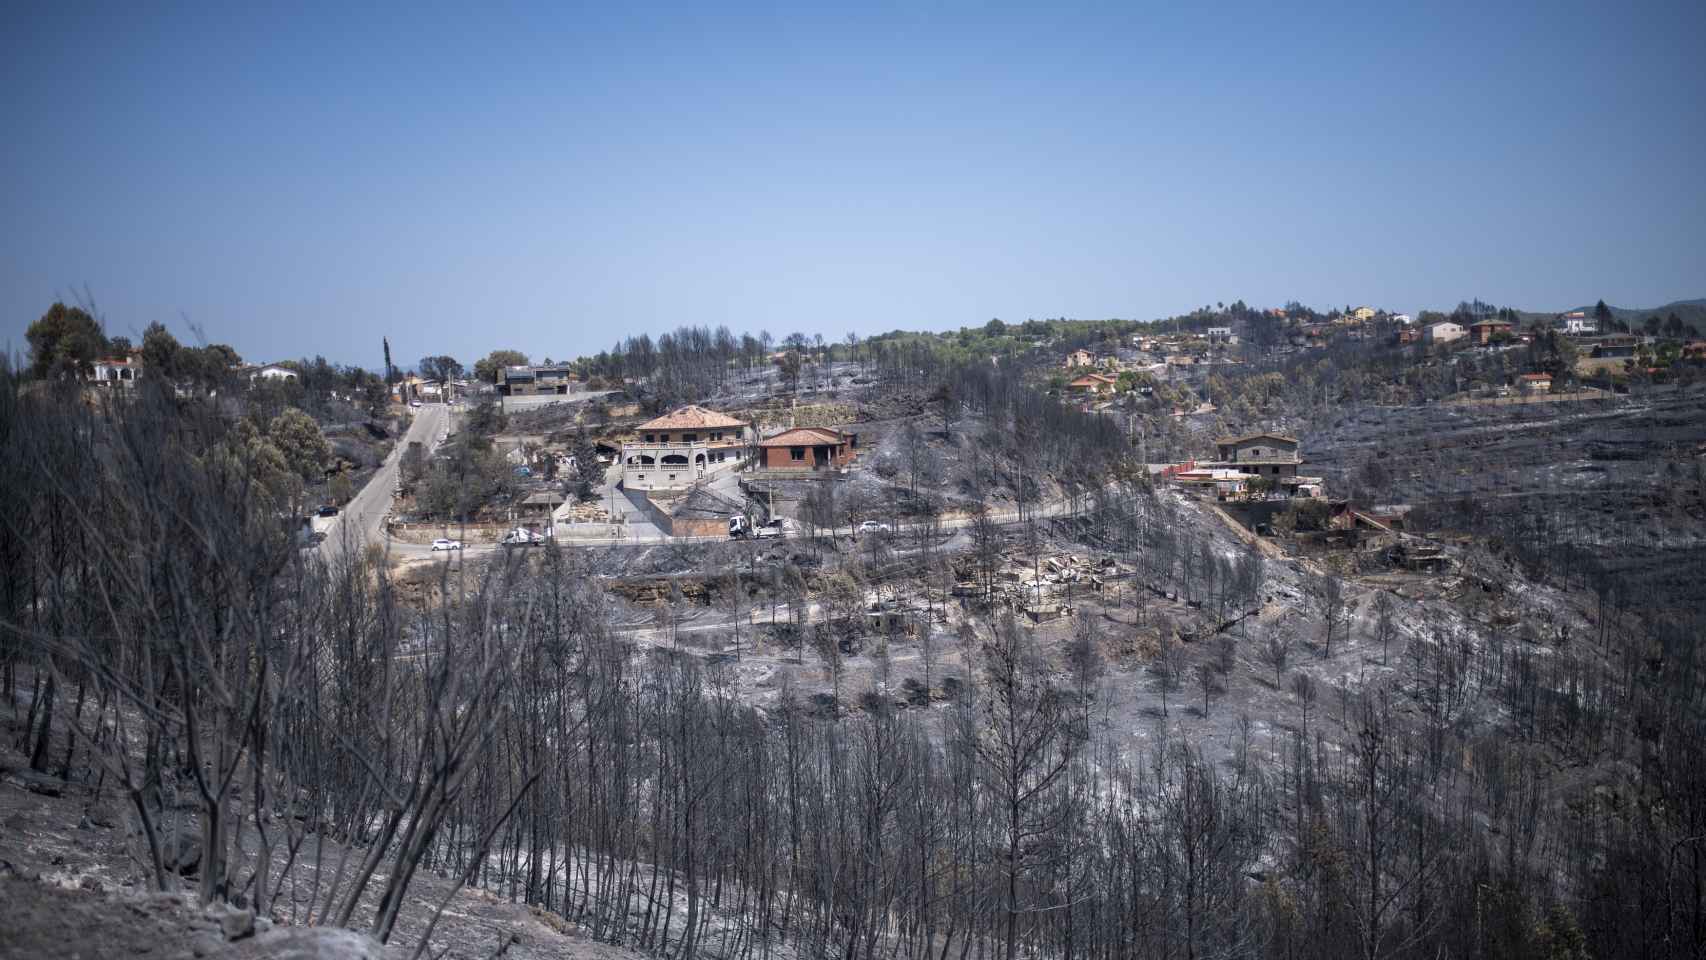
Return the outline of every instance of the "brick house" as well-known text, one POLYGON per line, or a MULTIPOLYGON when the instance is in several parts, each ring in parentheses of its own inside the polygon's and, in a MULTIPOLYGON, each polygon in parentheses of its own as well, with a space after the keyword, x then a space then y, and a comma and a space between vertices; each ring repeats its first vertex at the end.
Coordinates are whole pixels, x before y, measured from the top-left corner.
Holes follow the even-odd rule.
POLYGON ((780 470, 816 470, 837 468, 851 462, 857 454, 858 434, 823 427, 797 427, 758 442, 758 466, 765 469, 780 470))
POLYGON ((1476 344, 1487 345, 1494 337, 1508 334, 1513 327, 1509 322, 1494 318, 1487 318, 1471 323, 1468 329, 1471 338, 1476 344))

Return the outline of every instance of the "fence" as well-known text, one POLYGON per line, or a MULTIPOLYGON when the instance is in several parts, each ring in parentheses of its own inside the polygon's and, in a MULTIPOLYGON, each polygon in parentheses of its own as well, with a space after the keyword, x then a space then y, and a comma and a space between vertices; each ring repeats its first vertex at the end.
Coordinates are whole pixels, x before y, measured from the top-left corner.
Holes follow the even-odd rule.
POLYGON ((458 539, 468 543, 495 543, 518 527, 535 530, 559 540, 612 540, 629 539, 631 535, 623 522, 556 523, 552 524, 524 521, 514 521, 501 524, 492 523, 392 522, 386 528, 391 538, 406 543, 425 544, 441 537, 458 539))

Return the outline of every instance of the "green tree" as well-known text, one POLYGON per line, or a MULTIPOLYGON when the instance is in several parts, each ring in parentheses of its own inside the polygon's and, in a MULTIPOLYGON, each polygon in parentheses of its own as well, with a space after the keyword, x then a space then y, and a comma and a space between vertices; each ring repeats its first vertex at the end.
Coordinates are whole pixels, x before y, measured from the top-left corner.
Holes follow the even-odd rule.
POLYGON ((447 355, 424 356, 419 363, 420 375, 427 380, 443 383, 458 377, 463 373, 463 366, 452 357, 447 355))
POLYGON ((317 424, 305 412, 289 407, 273 419, 268 428, 268 437, 281 453, 290 471, 305 482, 311 482, 323 474, 329 458, 329 449, 317 424))
POLYGON ((176 378, 180 372, 178 356, 182 349, 175 337, 159 322, 152 322, 144 331, 142 339, 142 358, 145 369, 168 379, 176 378))
POLYGON ((589 501, 597 497, 597 488, 603 484, 608 468, 606 464, 600 462, 595 444, 584 428, 577 431, 571 453, 575 460, 575 474, 571 481, 573 494, 582 501, 589 501))
POLYGON ((98 322, 85 310, 57 302, 27 329, 26 336, 30 346, 32 374, 38 378, 93 375, 93 362, 108 352, 108 344, 98 322))
POLYGON ((329 484, 329 497, 332 502, 341 505, 346 503, 354 496, 353 484, 348 473, 341 471, 333 476, 329 484))
POLYGON ((507 366, 519 366, 529 364, 529 359, 526 354, 516 350, 502 349, 493 351, 484 358, 475 362, 473 370, 476 378, 485 382, 496 383, 498 371, 507 366))
POLYGON ((1602 298, 1596 304, 1594 308, 1593 314, 1602 332, 1609 327, 1613 319, 1613 314, 1611 310, 1602 298))

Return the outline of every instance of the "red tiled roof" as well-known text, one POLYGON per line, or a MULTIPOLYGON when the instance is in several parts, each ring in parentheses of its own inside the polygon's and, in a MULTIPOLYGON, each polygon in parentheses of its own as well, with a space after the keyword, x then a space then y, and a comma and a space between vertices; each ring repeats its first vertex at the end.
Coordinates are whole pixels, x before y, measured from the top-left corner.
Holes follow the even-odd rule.
POLYGON ((1551 380, 1550 374, 1541 373, 1528 373, 1519 375, 1521 380, 1528 381, 1551 380))
POLYGON ((699 428, 734 428, 746 426, 743 422, 723 414, 695 405, 686 405, 641 425, 636 429, 643 430, 686 429, 699 428))
POLYGON ((838 431, 828 428, 808 427, 790 429, 759 442, 759 447, 776 447, 839 444, 845 441, 845 436, 838 431))

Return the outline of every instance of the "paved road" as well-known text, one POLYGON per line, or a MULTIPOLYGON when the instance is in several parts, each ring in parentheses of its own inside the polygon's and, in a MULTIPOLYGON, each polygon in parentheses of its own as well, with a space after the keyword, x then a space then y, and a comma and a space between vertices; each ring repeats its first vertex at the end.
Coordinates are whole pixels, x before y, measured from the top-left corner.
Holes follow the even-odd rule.
MULTIPOLYGON (((649 523, 642 530, 628 529, 619 537, 604 536, 583 538, 559 536, 558 543, 566 548, 580 547, 655 544, 680 544, 730 542, 727 536, 685 537, 668 536, 649 523)), ((968 530, 975 521, 969 516, 942 519, 937 528, 950 536, 941 546, 950 549, 961 549, 970 545, 968 530)), ((407 559, 435 556, 429 545, 391 539, 388 546, 392 556, 407 559)), ((1072 515, 1072 503, 1062 499, 1044 503, 1027 512, 1028 516, 1038 520, 1072 515)), ((462 553, 464 557, 477 558, 490 555, 504 548, 496 543, 468 543, 462 553)), ((1023 522, 1018 509, 990 511, 989 516, 996 525, 1009 526, 1023 522)), ((894 523, 898 535, 916 531, 915 524, 894 523)), ((440 552, 436 556, 449 560, 451 554, 440 552)), ((455 524, 449 524, 450 537, 455 535, 455 524)), ((839 528, 845 533, 848 527, 839 528)))
POLYGON ((408 431, 396 445, 380 468, 364 487, 343 509, 338 519, 326 532, 326 538, 319 548, 321 558, 330 562, 350 548, 359 549, 367 543, 384 543, 383 520, 391 510, 393 493, 397 483, 400 458, 411 442, 420 441, 427 452, 435 448, 448 430, 450 407, 434 402, 413 409, 414 418, 408 431))

